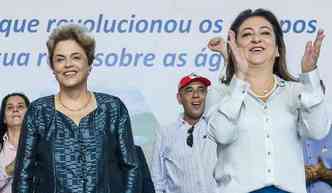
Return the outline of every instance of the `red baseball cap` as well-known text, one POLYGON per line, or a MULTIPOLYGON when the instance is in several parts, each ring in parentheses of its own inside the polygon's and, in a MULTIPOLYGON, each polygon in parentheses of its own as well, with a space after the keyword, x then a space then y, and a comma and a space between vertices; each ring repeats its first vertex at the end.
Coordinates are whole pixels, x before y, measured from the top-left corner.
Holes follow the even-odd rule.
POLYGON ((210 86, 211 84, 210 80, 209 80, 206 78, 202 76, 200 76, 194 73, 192 73, 186 76, 181 79, 178 85, 178 90, 179 90, 184 87, 188 85, 193 82, 200 82, 204 84, 206 86, 210 86))

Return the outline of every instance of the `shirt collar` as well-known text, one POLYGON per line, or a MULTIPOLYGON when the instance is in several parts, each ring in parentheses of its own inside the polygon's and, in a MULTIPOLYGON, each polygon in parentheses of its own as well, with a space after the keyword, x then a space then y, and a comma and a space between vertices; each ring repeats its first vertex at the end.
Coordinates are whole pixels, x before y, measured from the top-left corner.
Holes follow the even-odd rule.
POLYGON ((6 142, 7 142, 9 138, 8 139, 8 135, 7 132, 6 132, 3 137, 3 141, 6 142))
POLYGON ((274 76, 276 76, 277 84, 278 87, 282 87, 286 86, 287 82, 287 81, 284 80, 277 75, 274 76))
POLYGON ((9 148, 15 150, 17 149, 17 147, 9 142, 9 140, 8 133, 6 132, 3 137, 4 145, 5 143, 8 147, 9 148))
MULTIPOLYGON (((184 115, 184 113, 181 113, 178 118, 178 121, 177 122, 179 127, 186 125, 186 127, 190 127, 192 126, 188 124, 190 123, 188 123, 183 119, 184 115)), ((196 125, 203 120, 207 120, 205 113, 205 111, 203 114, 196 124, 196 125)))

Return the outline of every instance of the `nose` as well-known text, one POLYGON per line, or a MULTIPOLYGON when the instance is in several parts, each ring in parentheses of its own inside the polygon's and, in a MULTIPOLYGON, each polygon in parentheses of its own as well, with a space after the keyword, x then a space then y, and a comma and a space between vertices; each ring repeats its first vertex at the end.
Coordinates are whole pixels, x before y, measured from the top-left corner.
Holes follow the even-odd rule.
POLYGON ((65 63, 65 67, 68 68, 72 66, 73 64, 71 60, 66 60, 65 63))
POLYGON ((254 43, 260 43, 261 42, 261 38, 259 34, 254 34, 252 37, 251 41, 254 43))
POLYGON ((193 94, 192 97, 194 98, 198 98, 200 96, 199 91, 200 90, 193 90, 193 94))
POLYGON ((15 106, 13 108, 13 112, 18 112, 19 110, 19 108, 15 106))

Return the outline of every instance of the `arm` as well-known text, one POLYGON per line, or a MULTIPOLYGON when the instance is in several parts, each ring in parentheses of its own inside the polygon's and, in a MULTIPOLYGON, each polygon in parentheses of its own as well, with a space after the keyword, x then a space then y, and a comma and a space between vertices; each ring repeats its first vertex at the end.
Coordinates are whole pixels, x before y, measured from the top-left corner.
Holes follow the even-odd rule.
POLYGON ((325 167, 320 170, 322 171, 318 171, 319 175, 319 179, 330 185, 332 188, 332 170, 330 170, 325 167))
POLYGON ((124 172, 124 176, 126 177, 126 186, 125 193, 135 193, 138 191, 139 187, 141 184, 141 178, 139 170, 139 165, 137 156, 134 145, 132 131, 130 122, 130 118, 128 112, 126 108, 122 102, 120 102, 118 132, 119 152, 120 152, 122 160, 122 168, 124 172))
POLYGON ((16 163, 14 175, 14 179, 12 187, 12 193, 33 193, 33 171, 35 162, 36 154, 35 150, 36 150, 37 137, 38 137, 36 128, 35 119, 36 118, 35 113, 32 107, 30 107, 25 116, 22 128, 16 159, 16 163))
POLYGON ((308 184, 316 182, 318 180, 318 176, 317 169, 318 169, 317 165, 311 165, 307 166, 306 164, 305 169, 305 175, 306 183, 308 184))
POLYGON ((318 71, 317 66, 317 62, 319 55, 322 42, 325 36, 324 32, 321 30, 319 30, 316 37, 315 41, 312 43, 311 41, 307 42, 304 55, 302 61, 302 73, 300 76, 300 80, 303 86, 300 91, 298 96, 299 102, 299 110, 300 114, 299 118, 300 128, 303 130, 300 130, 300 134, 304 135, 304 136, 316 139, 320 139, 327 135, 329 130, 330 125, 330 121, 328 117, 324 99, 324 88, 322 88, 321 82, 318 71))
POLYGON ((163 154, 164 150, 163 149, 163 142, 162 131, 159 130, 157 133, 156 140, 154 145, 152 161, 152 167, 151 174, 153 182, 155 186, 156 193, 163 193, 167 190, 165 190, 166 184, 165 165, 163 154))
MULTIPOLYGON (((231 143, 237 139, 238 135, 238 128, 237 124, 241 114, 241 110, 243 109, 244 104, 243 102, 247 94, 249 88, 249 84, 237 78, 233 77, 233 78, 228 88, 229 92, 223 97, 217 97, 217 95, 213 93, 209 93, 207 99, 211 105, 212 102, 216 105, 209 107, 207 114, 209 130, 210 135, 219 143, 223 144, 227 144, 231 143)), ((222 90, 218 92, 227 92, 226 90, 222 90)))
MULTIPOLYGON (((244 104, 243 102, 248 90, 250 85, 246 81, 248 69, 248 63, 245 58, 243 51, 237 46, 235 38, 235 33, 232 31, 230 31, 228 44, 232 52, 232 56, 231 56, 234 60, 235 68, 236 70, 233 76, 229 86, 229 94, 226 94, 225 97, 214 99, 215 97, 212 98, 213 102, 215 105, 209 109, 207 115, 210 135, 219 143, 223 144, 227 144, 231 143, 237 139, 238 135, 238 126, 237 126, 244 104)), ((218 44, 214 45, 209 44, 209 48, 213 50, 213 46, 216 49, 213 51, 218 51, 223 52, 221 40, 218 44)), ((223 90, 219 92, 227 92, 223 90)))
POLYGON ((313 183, 320 180, 328 184, 332 187, 332 170, 329 169, 325 167, 325 166, 321 159, 319 157, 319 160, 317 164, 309 166, 305 166, 306 182, 309 183, 313 183))
POLYGON ((299 115, 300 132, 301 136, 307 137, 319 140, 326 136, 328 134, 330 126, 330 120, 328 116, 327 110, 325 105, 323 89, 321 87, 319 74, 317 69, 310 72, 306 73, 300 75, 300 80, 303 85, 302 89, 298 95, 299 103, 299 111, 300 117, 299 115))

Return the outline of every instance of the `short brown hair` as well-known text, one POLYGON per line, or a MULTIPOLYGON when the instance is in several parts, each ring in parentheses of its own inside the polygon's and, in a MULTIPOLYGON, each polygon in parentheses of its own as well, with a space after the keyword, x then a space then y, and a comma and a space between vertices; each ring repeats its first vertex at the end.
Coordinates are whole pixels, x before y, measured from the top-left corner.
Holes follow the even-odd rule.
POLYGON ((91 65, 95 57, 95 40, 92 36, 88 35, 87 30, 81 26, 74 24, 69 24, 71 25, 67 25, 61 26, 53 30, 53 32, 51 33, 47 42, 48 53, 49 55, 49 60, 51 68, 53 69, 53 63, 52 59, 54 54, 54 50, 57 44, 61 41, 69 40, 73 40, 79 44, 83 49, 86 55, 88 60, 88 64, 91 65))

